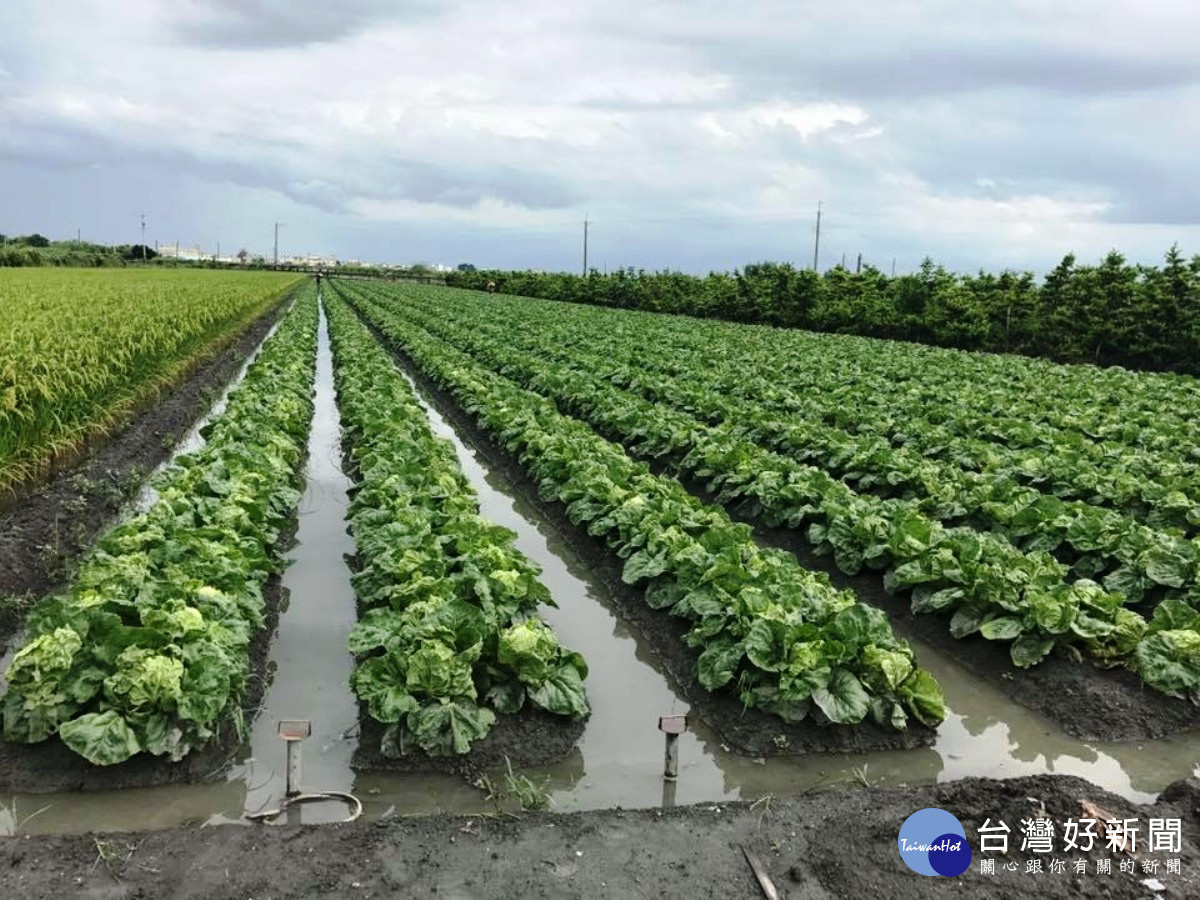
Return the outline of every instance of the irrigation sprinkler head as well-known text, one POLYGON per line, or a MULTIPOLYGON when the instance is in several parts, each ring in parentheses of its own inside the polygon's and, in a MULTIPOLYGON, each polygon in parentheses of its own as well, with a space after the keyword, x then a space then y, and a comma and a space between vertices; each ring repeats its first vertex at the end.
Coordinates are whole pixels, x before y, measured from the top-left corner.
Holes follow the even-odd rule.
POLYGON ((300 787, 301 763, 300 742, 311 735, 311 720, 290 720, 286 719, 278 721, 277 734, 286 743, 287 749, 286 782, 286 797, 294 797, 301 793, 300 787))
POLYGON ((686 715, 668 715, 659 717, 658 727, 666 736, 663 777, 668 781, 673 781, 677 778, 678 770, 678 736, 688 730, 688 720, 686 715))
POLYGON ((688 731, 688 720, 686 715, 659 716, 658 729, 664 733, 670 735, 678 735, 688 731))

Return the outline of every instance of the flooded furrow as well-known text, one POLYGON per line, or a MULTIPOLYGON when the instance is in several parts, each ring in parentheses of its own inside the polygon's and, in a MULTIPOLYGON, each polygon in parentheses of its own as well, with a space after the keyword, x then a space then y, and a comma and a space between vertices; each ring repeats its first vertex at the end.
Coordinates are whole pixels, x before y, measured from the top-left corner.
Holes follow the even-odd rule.
POLYGON ((414 385, 437 433, 453 442, 463 469, 478 494, 483 515, 517 532, 519 549, 543 567, 545 580, 560 608, 543 611, 564 643, 582 652, 592 666, 587 688, 594 709, 574 759, 535 771, 548 780, 556 809, 584 809, 756 798, 848 783, 899 786, 947 781, 971 776, 1001 778, 1043 773, 1074 774, 1138 802, 1150 802, 1170 781, 1200 772, 1195 735, 1140 742, 1085 742, 1065 734, 1057 725, 1018 704, 932 647, 914 642, 920 661, 937 676, 946 689, 948 713, 934 744, 926 749, 752 759, 726 750, 717 736, 701 722, 681 739, 679 783, 671 785, 661 779, 663 737, 656 728, 658 715, 687 711, 639 634, 624 624, 606 590, 553 527, 505 476, 495 471, 414 385))
MULTIPOLYGON (((279 719, 310 719, 313 734, 302 743, 302 788, 307 791, 351 791, 354 782, 349 763, 357 744, 358 705, 349 685, 353 661, 346 642, 358 615, 345 556, 355 550, 345 524, 350 482, 342 471, 339 415, 336 406, 327 322, 322 308, 319 326, 314 416, 309 439, 305 489, 299 508, 296 541, 282 579, 285 595, 277 631, 272 640, 267 671, 270 685, 251 729, 245 807, 247 812, 257 812, 284 799, 286 777, 285 745, 276 732, 279 719)), ((291 821, 317 822, 340 821, 347 812, 338 802, 296 806, 289 814, 291 821)))
MULTIPOLYGON (((945 686, 949 713, 932 746, 921 750, 752 759, 729 752, 702 722, 681 738, 679 782, 662 780, 663 737, 657 729, 658 716, 688 711, 643 636, 623 621, 606 587, 569 543, 506 475, 498 471, 414 386, 436 433, 452 442, 485 517, 516 532, 518 548, 538 564, 559 608, 542 610, 564 644, 583 653, 589 663, 588 692, 593 711, 576 750, 559 764, 522 771, 546 787, 557 810, 641 807, 789 795, 851 782, 883 787, 948 781, 970 776, 1002 778, 1035 773, 1074 774, 1137 802, 1149 802, 1169 781, 1198 773, 1195 736, 1133 743, 1097 743, 1076 740, 927 646, 916 645, 920 660, 945 686)), ((245 822, 243 815, 276 805, 284 794, 284 746, 275 733, 279 718, 312 719, 314 735, 304 742, 302 785, 306 790, 351 790, 363 801, 365 819, 436 813, 488 813, 495 809, 481 791, 456 777, 351 772, 358 708, 347 683, 353 662, 345 644, 357 610, 343 555, 354 551, 345 523, 348 480, 341 470, 341 449, 327 330, 321 317, 315 411, 299 526, 283 585, 291 592, 270 651, 271 685, 252 727, 248 753, 223 783, 80 794, 18 795, 0 799, 0 834, 149 829, 181 825, 245 822)), ((330 803, 299 808, 290 821, 324 822, 342 819, 345 807, 330 803)))

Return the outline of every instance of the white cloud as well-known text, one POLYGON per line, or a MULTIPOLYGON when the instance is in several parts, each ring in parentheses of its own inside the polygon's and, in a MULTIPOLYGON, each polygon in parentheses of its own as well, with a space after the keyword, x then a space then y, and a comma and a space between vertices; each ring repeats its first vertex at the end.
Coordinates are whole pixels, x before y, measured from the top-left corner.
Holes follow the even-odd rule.
MULTIPOLYGON (((243 219, 272 218, 263 201, 273 196, 295 224, 334 251, 366 256, 437 235, 455 256, 467 233, 492 235, 497 258, 525 259, 532 231, 568 228, 588 209, 620 259, 649 266, 705 265, 686 244, 705 223, 728 243, 705 245, 713 266, 737 265, 737 253, 790 258, 818 199, 830 209, 830 239, 885 255, 915 247, 951 264, 979 259, 981 247, 1018 265, 1041 265, 1062 247, 1095 257, 1120 241, 1200 243, 1194 212, 1200 199, 1179 149, 1200 139, 1195 118, 1180 113, 1199 102, 1200 75, 1186 36, 1200 31, 1200 7, 1126 2, 1049 4, 1010 0, 982 15, 952 0, 908 0, 883 6, 861 0, 799 13, 785 0, 741 4, 593 2, 508 4, 493 0, 402 4, 354 0, 339 19, 318 4, 130 1, 99 12, 88 0, 64 0, 60 5, 10 5, 0 12, 0 154, 10 192, 3 230, 52 230, 52 222, 110 218, 72 172, 92 166, 95 178, 124 178, 138 192, 137 166, 210 184, 221 202, 202 202, 164 176, 159 199, 182 224, 193 211, 198 231, 238 230, 243 219)), ((547 244, 545 266, 573 264, 574 235, 547 244)))

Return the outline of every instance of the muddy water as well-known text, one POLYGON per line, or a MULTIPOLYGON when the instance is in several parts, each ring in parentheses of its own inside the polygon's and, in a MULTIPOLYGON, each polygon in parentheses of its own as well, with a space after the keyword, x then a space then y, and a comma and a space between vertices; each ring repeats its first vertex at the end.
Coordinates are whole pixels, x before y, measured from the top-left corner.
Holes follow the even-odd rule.
MULTIPOLYGON (((663 737, 656 728, 658 715, 686 712, 688 704, 676 696, 641 637, 621 622, 604 587, 591 579, 585 566, 558 534, 501 474, 495 473, 422 396, 435 432, 453 442, 463 469, 478 494, 483 515, 516 531, 518 548, 544 568, 543 577, 560 607, 543 612, 564 643, 583 653, 589 662, 588 692, 594 710, 575 755, 560 764, 528 773, 547 781, 556 809, 582 809, 755 798, 774 793, 791 793, 851 781, 881 786, 925 783, 973 776, 1002 777, 1049 772, 1078 775, 1139 802, 1149 801, 1170 781, 1200 771, 1195 735, 1155 742, 1092 744, 1074 739, 929 647, 917 644, 918 656, 946 687, 949 712, 933 747, 921 750, 751 760, 725 750, 717 737, 702 724, 680 741, 680 777, 674 787, 662 781, 663 737)), ((381 791, 373 805, 392 802, 385 779, 372 784, 381 791)))
MULTIPOLYGON (((947 690, 949 713, 933 746, 922 750, 755 760, 731 754, 703 724, 680 740, 680 778, 674 786, 661 780, 663 739, 656 727, 658 715, 688 711, 658 668, 651 650, 615 615, 610 597, 554 529, 432 409, 434 431, 453 442, 485 516, 516 531, 520 550, 538 563, 560 608, 543 611, 564 643, 585 654, 592 670, 587 683, 593 712, 576 752, 558 765, 523 771, 546 786, 557 810, 651 806, 787 795, 853 781, 888 787, 945 781, 971 776, 1003 777, 1047 772, 1077 775, 1140 803, 1150 800, 1171 780, 1198 773, 1196 736, 1154 742, 1097 744, 1073 739, 927 647, 917 646, 922 663, 936 674, 947 690)), ((279 717, 312 718, 314 733, 303 745, 302 785, 307 789, 351 789, 362 799, 367 819, 440 812, 479 813, 494 809, 481 792, 453 777, 352 774, 349 768, 357 710, 347 685, 351 661, 344 646, 356 610, 342 556, 353 548, 344 526, 347 482, 342 472, 327 334, 321 325, 315 416, 300 527, 284 582, 292 594, 271 650, 272 683, 254 726, 248 756, 224 784, 99 793, 0 797, 0 833, 138 829, 242 821, 243 814, 276 804, 284 791, 284 749, 274 732, 279 717)), ((338 820, 345 812, 339 804, 319 804, 291 814, 307 822, 338 820)))
MULTIPOLYGON (((353 661, 347 647, 348 634, 356 619, 356 604, 343 556, 355 550, 345 525, 349 479, 342 473, 339 419, 335 402, 327 325, 322 311, 319 330, 314 417, 309 440, 305 491, 300 504, 296 545, 289 555, 293 561, 282 577, 287 597, 271 647, 268 669, 271 682, 251 732, 252 770, 246 777, 246 811, 257 811, 278 803, 285 791, 284 743, 277 736, 278 719, 310 719, 313 735, 303 742, 301 785, 304 789, 350 791, 354 783, 349 761, 356 747, 357 703, 348 684, 353 661)), ((291 815, 307 822, 338 821, 347 811, 334 802, 300 806, 291 815)))

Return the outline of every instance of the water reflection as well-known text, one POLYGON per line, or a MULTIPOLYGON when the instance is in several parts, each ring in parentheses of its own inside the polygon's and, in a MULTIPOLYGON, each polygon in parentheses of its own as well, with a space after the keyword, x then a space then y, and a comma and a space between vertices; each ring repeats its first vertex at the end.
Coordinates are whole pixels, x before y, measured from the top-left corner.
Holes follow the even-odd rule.
MULTIPOLYGON (((464 471, 478 493, 483 515, 516 531, 518 548, 539 564, 560 608, 543 611, 563 642, 585 654, 592 670, 587 683, 593 711, 576 751, 555 765, 524 769, 521 773, 547 786, 555 809, 631 808, 789 795, 841 785, 901 786, 950 781, 971 776, 1001 778, 1050 772, 1076 775, 1137 802, 1149 802, 1168 782, 1200 772, 1195 734, 1157 741, 1099 743, 1076 740, 926 645, 913 642, 922 662, 945 686, 949 711, 933 746, 917 750, 752 759, 729 752, 703 722, 681 737, 679 780, 673 783, 662 780, 664 737, 656 728, 659 715, 687 712, 648 644, 617 614, 608 591, 556 531, 498 471, 492 471, 435 411, 430 411, 435 432, 453 441, 464 471)), ((304 743, 306 788, 352 789, 363 802, 365 819, 440 813, 488 814, 497 811, 482 791, 453 776, 350 773, 356 708, 346 686, 350 662, 344 639, 354 615, 354 603, 341 555, 353 549, 343 523, 345 495, 332 394, 327 345, 322 331, 317 414, 298 544, 285 580, 293 596, 272 651, 273 680, 266 707, 254 726, 250 754, 222 784, 81 794, 19 795, 0 800, 0 833, 136 829, 242 821, 242 814, 275 802, 282 793, 283 746, 273 733, 279 716, 312 716, 315 736, 304 743)), ((300 808, 304 822, 340 820, 346 811, 337 803, 300 808)), ((503 784, 503 768, 488 773, 494 784, 503 784)))

